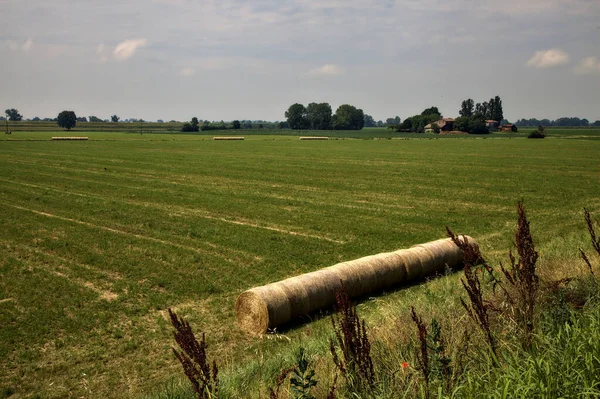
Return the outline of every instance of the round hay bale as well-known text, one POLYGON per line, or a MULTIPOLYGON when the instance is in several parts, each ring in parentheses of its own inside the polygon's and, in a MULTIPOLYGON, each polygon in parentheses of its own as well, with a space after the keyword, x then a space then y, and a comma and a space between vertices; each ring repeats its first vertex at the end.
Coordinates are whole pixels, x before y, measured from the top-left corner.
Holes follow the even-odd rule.
MULTIPOLYGON (((462 263, 462 251, 448 238, 389 253, 383 253, 337 264, 315 272, 305 274, 263 286, 250 289, 239 296, 235 307, 237 320, 241 328, 249 332, 261 334, 272 328, 286 323, 295 317, 308 314, 316 310, 332 306, 335 302, 335 295, 342 286, 351 298, 355 298, 378 292, 404 282, 412 281, 443 271, 446 266, 455 267, 462 263)), ((461 236, 461 240, 478 245, 470 236, 461 236)))
POLYGON ((372 266, 377 278, 377 290, 384 290, 401 283, 406 279, 406 269, 403 258, 394 252, 388 253, 374 255, 369 257, 369 262, 372 266))
POLYGON ((372 267, 368 263, 359 259, 354 261, 344 262, 328 268, 337 275, 342 282, 345 292, 351 297, 360 297, 369 292, 377 285, 377 277, 372 267))
POLYGON ((238 323, 242 329, 248 332, 258 334, 262 334, 266 333, 268 329, 284 323, 292 317, 290 304, 288 298, 284 292, 275 285, 267 285, 253 288, 244 292, 237 298, 235 306, 236 318, 238 323))
POLYGON ((283 291, 288 299, 290 307, 290 313, 294 316, 304 315, 310 312, 310 306, 308 294, 305 289, 302 281, 295 280, 295 278, 291 278, 273 284, 283 291))
POLYGON ((406 281, 412 281, 417 279, 421 277, 423 269, 423 267, 419 257, 419 254, 411 249, 403 249, 405 250, 396 251, 396 254, 403 259, 406 270, 406 281))
POLYGON ((421 272, 419 278, 423 278, 430 275, 437 273, 437 266, 436 261, 440 261, 439 256, 438 258, 434 257, 430 251, 423 247, 417 246, 409 249, 409 251, 413 251, 418 257, 422 267, 421 272))
POLYGON ((326 269, 323 269, 318 271, 302 275, 296 277, 298 283, 302 285, 307 294, 309 311, 307 313, 329 306, 335 302, 335 293, 342 287, 342 283, 336 273, 326 269))
POLYGON ((428 269, 424 266, 423 275, 431 275, 437 273, 443 272, 446 266, 453 264, 460 259, 460 249, 450 240, 438 240, 419 245, 415 247, 423 248, 428 251, 433 258, 433 262, 427 264, 433 269, 428 269))

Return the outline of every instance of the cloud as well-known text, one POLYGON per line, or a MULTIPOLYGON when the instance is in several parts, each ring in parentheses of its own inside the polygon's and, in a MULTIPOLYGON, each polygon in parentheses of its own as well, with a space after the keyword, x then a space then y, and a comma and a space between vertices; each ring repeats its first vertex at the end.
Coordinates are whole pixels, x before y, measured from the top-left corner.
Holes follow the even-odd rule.
POLYGON ((332 64, 326 64, 317 68, 311 69, 308 73, 309 76, 317 77, 332 76, 338 76, 344 74, 344 69, 338 65, 332 64))
POLYGON ((181 76, 188 77, 194 76, 196 72, 195 69, 189 67, 185 67, 181 69, 179 73, 181 76))
POLYGON ((137 49, 143 47, 147 44, 147 39, 129 39, 131 40, 126 40, 118 44, 115 48, 113 54, 114 58, 120 61, 128 59, 134 56, 137 49))
POLYGON ((526 65, 530 67, 537 68, 548 68, 563 65, 569 62, 570 58, 568 54, 563 51, 559 49, 550 49, 546 50, 536 51, 534 55, 527 61, 526 65))
POLYGON ((600 59, 594 56, 590 56, 592 57, 587 57, 581 60, 574 70, 578 74, 583 74, 600 73, 600 59))

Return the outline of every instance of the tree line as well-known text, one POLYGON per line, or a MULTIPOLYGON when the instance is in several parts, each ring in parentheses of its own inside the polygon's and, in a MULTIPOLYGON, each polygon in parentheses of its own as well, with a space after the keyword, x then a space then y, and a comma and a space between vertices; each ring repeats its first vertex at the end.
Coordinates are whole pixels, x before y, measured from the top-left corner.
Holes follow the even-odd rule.
POLYGON ((585 118, 581 119, 577 117, 562 117, 555 120, 533 118, 529 119, 522 118, 515 122, 515 125, 520 126, 534 126, 557 127, 600 127, 600 120, 597 120, 593 123, 586 119, 585 118))
POLYGON ((310 103, 306 108, 303 104, 295 103, 289 107, 285 114, 288 125, 290 129, 299 130, 361 130, 365 125, 365 115, 363 110, 348 104, 344 104, 339 106, 334 114, 332 114, 332 109, 329 103, 310 103))

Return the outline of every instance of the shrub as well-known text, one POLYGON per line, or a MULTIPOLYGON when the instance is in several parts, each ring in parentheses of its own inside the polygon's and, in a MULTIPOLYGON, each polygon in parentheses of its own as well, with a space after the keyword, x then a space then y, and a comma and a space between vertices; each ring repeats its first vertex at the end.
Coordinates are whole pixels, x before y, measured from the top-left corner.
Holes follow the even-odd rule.
POLYGON ((528 138, 545 138, 546 136, 545 129, 544 127, 540 125, 537 129, 536 131, 532 132, 528 135, 528 138))

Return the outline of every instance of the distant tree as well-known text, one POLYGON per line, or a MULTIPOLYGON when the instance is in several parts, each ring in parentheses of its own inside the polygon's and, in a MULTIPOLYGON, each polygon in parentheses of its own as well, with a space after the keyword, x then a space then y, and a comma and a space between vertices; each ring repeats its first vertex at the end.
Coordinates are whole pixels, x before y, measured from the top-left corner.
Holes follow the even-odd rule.
POLYGON ((489 105, 487 102, 482 102, 484 103, 477 103, 475 106, 475 113, 478 114, 483 115, 485 119, 485 117, 488 113, 489 105))
POLYGON ((238 120, 234 120, 232 123, 233 130, 234 129, 240 129, 241 125, 240 121, 238 120))
MULTIPOLYGON (((159 120, 158 118, 157 123, 164 123, 164 120, 160 119, 159 120)), ((112 117, 111 118, 112 120, 112 117)))
POLYGON ((5 114, 6 114, 10 121, 21 121, 23 118, 23 116, 19 113, 17 109, 9 109, 5 110, 5 114))
POLYGON ((112 115, 111 118, 111 122, 115 122, 113 123, 119 122, 120 118, 119 116, 115 114, 116 115, 112 115))
POLYGON ((413 127, 413 122, 412 118, 406 118, 397 128, 396 130, 399 131, 407 132, 411 132, 413 127))
POLYGON ((488 130, 487 124, 483 115, 476 112, 472 117, 466 117, 462 116, 455 119, 454 125, 454 129, 460 131, 472 134, 485 134, 489 133, 489 128, 488 130))
POLYGON ((400 132, 410 132, 423 133, 425 130, 425 126, 429 124, 438 121, 443 117, 439 113, 439 109, 436 107, 431 107, 424 110, 421 114, 412 116, 405 119, 402 123, 397 126, 396 130, 400 132))
POLYGON ((392 118, 387 118, 386 121, 385 125, 388 127, 396 127, 401 124, 401 120, 399 116, 396 116, 392 118))
POLYGON ((88 118, 89 122, 100 123, 98 122, 103 122, 103 120, 95 116, 89 116, 88 118))
POLYGON ((382 120, 378 120, 376 124, 377 127, 385 127, 385 125, 383 121, 382 120))
POLYGON ((376 123, 374 119, 371 115, 365 114, 364 115, 364 127, 376 127, 376 123))
POLYGON ((421 116, 432 115, 437 115, 440 117, 441 117, 441 113, 440 113, 438 108, 436 107, 432 107, 425 109, 421 114, 421 116))
POLYGON ((264 124, 263 123, 259 123, 258 125, 258 129, 263 129, 264 128, 264 124))
POLYGON ((190 122, 185 122, 182 126, 181 131, 184 132, 198 132, 200 129, 199 125, 199 121, 197 117, 193 117, 190 122))
POLYGON ((489 129, 485 119, 486 118, 481 115, 476 114, 470 118, 469 125, 469 133, 472 134, 489 134, 489 129))
POLYGON ((592 125, 592 126, 596 127, 600 127, 600 120, 596 120, 592 125))
MULTIPOLYGON (((42 120, 40 118, 36 116, 37 117, 32 118, 32 121, 37 122, 42 120)), ((1 118, 0 120, 2 120, 1 118)))
POLYGON ((500 121, 504 118, 502 105, 502 101, 499 96, 495 96, 494 98, 489 100, 487 114, 484 114, 486 119, 491 120, 500 121))
POLYGON ((473 99, 469 99, 462 101, 461 108, 459 112, 460 116, 465 117, 470 117, 473 115, 474 109, 474 103, 473 99))
POLYGON ((289 127, 289 125, 287 121, 282 121, 280 122, 279 122, 277 126, 279 130, 280 129, 288 129, 289 127))
POLYGON ((77 117, 77 122, 87 122, 87 118, 85 117, 77 117))
POLYGON ((364 125, 364 113, 362 109, 358 109, 351 105, 347 104, 343 104, 337 109, 335 114, 333 118, 333 128, 336 130, 361 130, 364 125))
POLYGON ((77 119, 76 115, 74 111, 67 111, 65 110, 58 114, 57 118, 57 122, 58 126, 66 129, 69 130, 76 126, 77 119))
POLYGON ((541 125, 539 125, 536 131, 532 132, 528 135, 528 138, 545 138, 546 136, 545 128, 541 125))
POLYGON ((314 130, 330 130, 332 127, 332 109, 329 103, 310 103, 306 108, 306 116, 309 125, 308 128, 314 130))
POLYGON ((5 121, 6 118, 2 116, 0 116, 0 121, 5 121))
POLYGON ((440 127, 437 123, 433 123, 431 126, 432 129, 434 133, 439 134, 441 130, 440 127))
POLYGON ((463 132, 469 133, 470 129, 470 125, 469 127, 471 117, 467 116, 462 116, 457 118, 456 118, 454 122, 454 129, 463 132))
POLYGON ((300 130, 307 129, 309 126, 309 121, 307 115, 307 110, 305 106, 296 102, 295 104, 291 105, 285 113, 285 116, 289 125, 291 129, 300 130))

